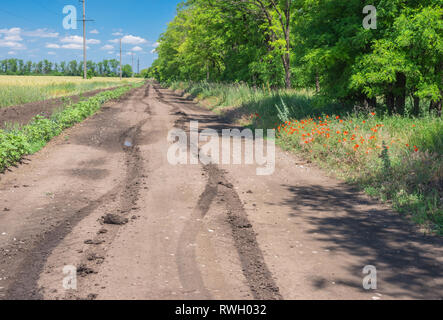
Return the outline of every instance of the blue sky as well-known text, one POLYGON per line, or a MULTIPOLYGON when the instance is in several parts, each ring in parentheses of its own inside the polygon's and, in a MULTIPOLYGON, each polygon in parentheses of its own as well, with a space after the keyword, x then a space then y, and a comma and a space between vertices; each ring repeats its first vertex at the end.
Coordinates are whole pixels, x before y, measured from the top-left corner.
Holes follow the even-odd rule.
MULTIPOLYGON (((167 24, 175 16, 177 4, 182 0, 86 0, 87 18, 96 20, 87 24, 88 60, 99 61, 106 59, 118 58, 119 50, 118 38, 123 38, 123 63, 131 64, 132 55, 140 60, 140 69, 150 66, 156 57, 154 50, 160 34, 166 30, 167 24)), ((47 59, 54 62, 74 60, 82 60, 82 24, 79 20, 76 30, 66 30, 63 26, 63 19, 67 16, 62 13, 65 5, 74 5, 77 9, 78 20, 82 19, 82 6, 80 0, 16 0, 14 1, 3 1, 0 10, 0 59, 13 58, 36 61, 47 59)))

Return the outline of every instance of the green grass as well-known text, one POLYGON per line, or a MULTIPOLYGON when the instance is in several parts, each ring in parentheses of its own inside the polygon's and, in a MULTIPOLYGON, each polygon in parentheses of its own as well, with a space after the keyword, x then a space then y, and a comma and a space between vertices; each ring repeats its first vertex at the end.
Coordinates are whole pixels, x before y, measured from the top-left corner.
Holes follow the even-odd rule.
POLYGON ((265 88, 254 89, 244 85, 213 84, 203 83, 171 83, 170 88, 183 90, 200 100, 202 104, 219 113, 230 115, 242 125, 250 125, 263 128, 276 128, 279 132, 277 136, 277 142, 282 148, 296 152, 313 161, 329 172, 346 181, 358 185, 370 195, 391 204, 394 209, 407 215, 426 230, 443 234, 443 119, 423 112, 424 115, 416 118, 389 115, 384 113, 384 109, 356 112, 353 107, 330 102, 309 92, 296 90, 271 91, 265 88))
POLYGON ((21 160, 23 156, 35 153, 42 148, 54 137, 59 135, 63 130, 72 126, 82 121, 99 110, 102 105, 107 101, 120 97, 131 89, 140 86, 143 82, 130 86, 126 86, 110 91, 102 92, 86 100, 76 104, 67 106, 59 111, 54 113, 50 118, 45 118, 41 116, 36 116, 29 124, 22 127, 12 126, 5 130, 0 130, 0 173, 8 167, 16 163, 21 160))

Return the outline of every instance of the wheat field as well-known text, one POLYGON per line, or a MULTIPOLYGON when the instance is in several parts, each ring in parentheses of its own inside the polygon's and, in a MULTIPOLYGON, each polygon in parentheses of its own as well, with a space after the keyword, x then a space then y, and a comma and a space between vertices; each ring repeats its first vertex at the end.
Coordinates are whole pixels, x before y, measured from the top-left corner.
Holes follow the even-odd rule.
POLYGON ((119 78, 97 77, 89 80, 85 80, 79 77, 55 76, 0 76, 0 108, 55 98, 81 94, 88 91, 99 89, 103 89, 142 81, 138 78, 127 78, 121 81, 119 78))

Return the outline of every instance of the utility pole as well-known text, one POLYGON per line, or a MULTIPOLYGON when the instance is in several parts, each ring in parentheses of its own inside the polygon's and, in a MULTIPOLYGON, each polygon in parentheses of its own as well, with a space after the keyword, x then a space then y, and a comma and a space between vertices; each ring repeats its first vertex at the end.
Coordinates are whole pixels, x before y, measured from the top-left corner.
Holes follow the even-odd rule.
POLYGON ((131 55, 132 59, 132 77, 134 77, 134 54, 132 51, 131 55))
POLYGON ((138 57, 137 62, 137 73, 139 76, 140 72, 140 60, 138 57))
POLYGON ((120 80, 122 80, 122 40, 120 37, 120 80))
POLYGON ((82 2, 83 8, 83 20, 82 18, 83 26, 83 53, 84 67, 83 65, 84 73, 84 79, 87 79, 87 57, 86 53, 87 49, 86 44, 86 22, 93 21, 95 20, 87 20, 86 17, 86 0, 79 0, 82 2))
POLYGON ((83 6, 83 47, 84 65, 84 79, 87 79, 87 61, 86 50, 86 0, 82 0, 83 6))

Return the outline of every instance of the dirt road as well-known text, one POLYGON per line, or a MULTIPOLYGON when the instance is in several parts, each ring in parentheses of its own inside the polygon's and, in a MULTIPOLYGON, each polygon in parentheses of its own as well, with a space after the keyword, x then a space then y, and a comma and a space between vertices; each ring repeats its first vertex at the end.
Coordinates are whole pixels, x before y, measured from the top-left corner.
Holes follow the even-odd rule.
POLYGON ((401 217, 346 185, 326 176, 322 171, 287 153, 277 149, 275 174, 268 176, 256 176, 256 165, 171 165, 167 160, 169 130, 175 127, 189 130, 189 120, 199 120, 200 129, 211 128, 218 130, 231 127, 212 113, 169 91, 151 84, 134 91, 126 100, 105 106, 99 114, 68 130, 49 144, 46 148, 0 177, 0 299, 406 299, 443 299, 443 245, 441 238, 421 235, 401 217), (363 290, 363 268, 368 265, 377 267, 377 290, 363 290), (63 289, 64 266, 77 266, 78 278, 77 290, 63 289), (127 219, 120 224, 104 224, 103 217, 108 214, 116 214, 127 219))

